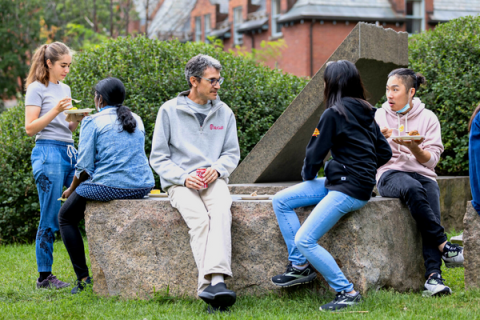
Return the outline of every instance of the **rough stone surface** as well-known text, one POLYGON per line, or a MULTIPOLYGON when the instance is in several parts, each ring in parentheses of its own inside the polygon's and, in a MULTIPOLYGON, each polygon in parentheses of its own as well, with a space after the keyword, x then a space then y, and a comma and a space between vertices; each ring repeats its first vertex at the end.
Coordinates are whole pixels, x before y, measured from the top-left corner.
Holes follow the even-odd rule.
MULTIPOLYGON (((463 224, 463 219, 467 202, 472 199, 470 190, 469 177, 465 176, 451 177, 444 176, 436 178, 440 189, 440 201, 442 224, 447 232, 454 230, 459 231, 464 229, 463 224)), ((277 183, 266 183, 244 184, 233 184, 229 185, 231 194, 250 194, 256 191, 260 195, 271 195, 300 182, 279 182, 277 183)), ((378 196, 380 194, 375 190, 378 196)))
MULTIPOLYGON (((325 63, 304 89, 295 99, 233 173, 230 180, 232 184, 290 181, 299 181, 307 144, 319 119, 325 108, 323 100, 323 75, 326 67, 325 63)), ((395 68, 408 66, 408 34, 403 32, 398 33, 391 29, 385 29, 371 24, 359 23, 352 31, 327 61, 348 60, 356 64, 362 77, 364 84, 370 95, 370 103, 375 104, 384 94, 385 83, 388 73, 395 68)))
POLYGON ((440 190, 440 199, 441 219, 442 225, 447 233, 453 230, 459 231, 464 229, 463 222, 464 214, 467 206, 467 202, 472 199, 469 178, 468 176, 450 177, 438 177, 437 180, 440 190))
MULTIPOLYGON (((141 200, 117 200, 106 203, 88 202, 85 218, 94 281, 94 291, 102 295, 119 295, 126 298, 150 298, 155 292, 164 292, 168 286, 171 294, 195 296, 196 292, 197 271, 189 244, 188 230, 178 211, 171 207, 168 200, 156 198, 141 200)), ((396 199, 374 198, 364 208, 345 217, 318 242, 336 258, 347 277, 355 284, 355 288, 363 292, 370 288, 393 288, 401 292, 422 289, 424 269, 421 248, 421 238, 407 208, 396 199)), ((239 294, 259 294, 278 289, 269 282, 272 276, 284 272, 287 261, 287 251, 270 200, 260 201, 241 201, 238 196, 232 196, 234 200, 232 207, 233 222, 232 227, 232 266, 234 278, 227 284, 239 294)), ((301 221, 307 217, 312 207, 297 210, 301 221)), ((318 281, 313 289, 321 290, 318 281)))
POLYGON ((464 240, 464 255, 465 259, 464 263, 465 273, 465 287, 467 290, 480 288, 480 216, 473 207, 470 201, 468 201, 466 213, 463 221, 464 225, 463 242, 464 240))

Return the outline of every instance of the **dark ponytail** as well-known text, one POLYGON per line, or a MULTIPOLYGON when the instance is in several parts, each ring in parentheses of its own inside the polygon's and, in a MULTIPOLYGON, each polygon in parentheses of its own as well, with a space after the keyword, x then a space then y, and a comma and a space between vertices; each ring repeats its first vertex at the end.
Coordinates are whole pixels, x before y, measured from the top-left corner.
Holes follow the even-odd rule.
POLYGON ((124 130, 132 134, 135 131, 137 123, 130 109, 123 105, 125 98, 125 88, 123 84, 120 80, 116 78, 111 77, 102 80, 95 85, 95 90, 100 97, 101 95, 103 100, 108 106, 113 106, 117 108, 117 120, 122 127, 122 131, 124 130))
POLYGON ((412 70, 407 68, 401 68, 393 70, 389 73, 388 78, 395 76, 399 77, 402 81, 406 88, 407 92, 412 88, 416 89, 415 90, 415 94, 416 94, 420 86, 425 85, 426 85, 427 82, 425 77, 420 73, 416 73, 412 70))
POLYGON ((137 124, 135 119, 132 114, 131 110, 127 107, 123 105, 121 105, 117 107, 117 116, 118 120, 123 127, 123 130, 128 131, 126 132, 132 133, 135 131, 136 127, 137 124))

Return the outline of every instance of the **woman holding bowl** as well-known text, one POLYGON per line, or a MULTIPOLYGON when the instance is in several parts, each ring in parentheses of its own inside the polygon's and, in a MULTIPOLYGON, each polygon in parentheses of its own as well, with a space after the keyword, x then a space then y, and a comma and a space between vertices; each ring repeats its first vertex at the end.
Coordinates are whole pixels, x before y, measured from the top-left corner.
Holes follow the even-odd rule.
MULTIPOLYGON (((69 284, 59 280, 52 274, 54 233, 59 230, 57 217, 60 207, 60 202, 56 200, 61 196, 63 187, 70 185, 73 178, 76 159, 76 151, 73 144, 72 133, 78 127, 78 122, 67 122, 64 111, 71 107, 71 91, 69 86, 61 82, 68 75, 72 61, 72 52, 66 45, 60 42, 39 46, 31 60, 31 67, 26 81, 25 114, 25 128, 28 135, 36 137, 36 143, 31 156, 33 172, 38 191, 40 206, 40 220, 36 238, 36 257, 39 276, 36 283, 37 288, 62 288, 68 286, 69 284)), ((84 115, 79 115, 78 120, 82 119, 84 115)))
POLYGON ((100 81, 95 87, 95 106, 98 113, 87 117, 83 120, 80 134, 78 157, 74 178, 69 188, 63 193, 63 197, 67 198, 58 215, 61 235, 72 262, 77 278, 75 286, 72 290, 72 294, 80 292, 88 285, 92 283, 86 263, 83 241, 78 225, 83 218, 87 200, 106 201, 117 199, 142 199, 154 186, 154 178, 145 153, 145 131, 142 119, 123 104, 125 97, 125 88, 122 82, 116 78, 107 78, 100 81))

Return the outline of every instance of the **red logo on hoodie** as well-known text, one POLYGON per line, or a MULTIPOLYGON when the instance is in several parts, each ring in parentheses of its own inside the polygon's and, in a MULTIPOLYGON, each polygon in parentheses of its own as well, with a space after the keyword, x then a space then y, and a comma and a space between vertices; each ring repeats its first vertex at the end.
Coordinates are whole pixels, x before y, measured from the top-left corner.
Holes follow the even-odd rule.
POLYGON ((214 126, 212 123, 210 126, 210 130, 222 130, 225 128, 222 126, 214 126))

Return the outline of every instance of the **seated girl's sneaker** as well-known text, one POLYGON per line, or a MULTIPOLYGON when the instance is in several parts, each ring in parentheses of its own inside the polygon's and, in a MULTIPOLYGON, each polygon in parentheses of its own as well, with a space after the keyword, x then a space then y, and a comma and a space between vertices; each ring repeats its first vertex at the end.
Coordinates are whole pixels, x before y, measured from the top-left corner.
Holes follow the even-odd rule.
POLYGON ((449 295, 453 292, 452 291, 448 286, 444 285, 444 280, 439 273, 434 273, 433 275, 429 277, 424 286, 425 290, 422 295, 427 297, 430 296, 434 296, 449 295))
POLYGON ((346 293, 343 291, 338 293, 337 292, 335 299, 331 302, 320 307, 320 311, 335 311, 349 307, 354 306, 358 304, 362 301, 362 297, 358 292, 354 295, 346 293))
POLYGON ((453 244, 449 242, 447 242, 444 247, 442 257, 445 263, 445 266, 448 268, 462 267, 464 262, 463 247, 460 246, 456 244, 453 244))
POLYGON ((282 274, 274 276, 271 280, 273 284, 279 286, 283 287, 287 287, 297 285, 308 283, 312 281, 316 278, 316 273, 314 269, 310 264, 306 267, 301 269, 295 268, 291 262, 289 262, 286 272, 282 274))

